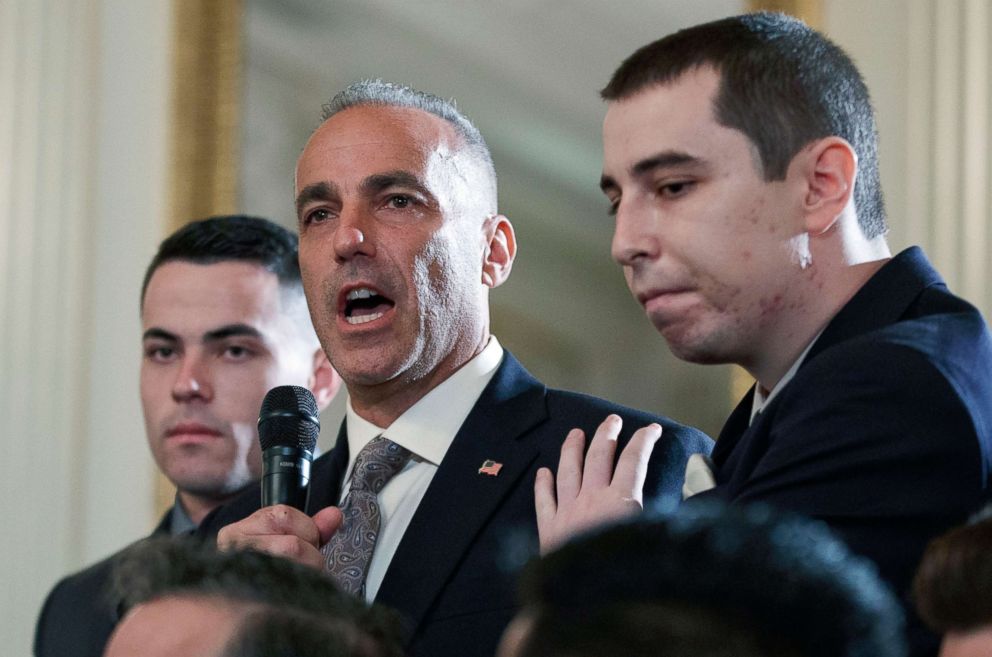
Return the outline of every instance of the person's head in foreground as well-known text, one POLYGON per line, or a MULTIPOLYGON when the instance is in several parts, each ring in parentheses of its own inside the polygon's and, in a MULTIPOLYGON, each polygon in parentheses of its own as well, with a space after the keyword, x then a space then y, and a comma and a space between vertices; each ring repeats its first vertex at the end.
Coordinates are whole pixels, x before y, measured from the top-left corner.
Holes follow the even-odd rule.
POLYGON ((399 657, 402 653, 397 622, 389 612, 366 604, 340 591, 334 582, 320 573, 289 561, 257 552, 218 552, 215 547, 188 539, 152 539, 129 551, 117 566, 113 580, 123 600, 123 616, 106 647, 105 657, 184 657, 399 657))
POLYGON ((676 356, 697 363, 739 363, 769 390, 824 325, 890 254, 885 241, 886 223, 878 172, 876 127, 867 89, 850 58, 827 38, 795 19, 782 14, 754 13, 691 27, 642 47, 621 64, 601 94, 609 102, 603 128, 604 162, 601 184, 616 220, 612 254, 624 269, 628 285, 676 356))
POLYGON ((525 569, 521 582, 523 609, 505 635, 500 657, 642 657, 662 655, 669 657, 898 657, 905 654, 902 614, 896 601, 868 562, 854 555, 821 524, 794 516, 777 515, 765 507, 729 508, 716 504, 695 504, 670 515, 649 514, 582 535, 525 569))
POLYGON ((988 507, 982 515, 970 524, 952 530, 931 542, 924 554, 914 582, 914 596, 917 608, 925 623, 943 636, 940 657, 986 657, 992 654, 992 507, 988 507))

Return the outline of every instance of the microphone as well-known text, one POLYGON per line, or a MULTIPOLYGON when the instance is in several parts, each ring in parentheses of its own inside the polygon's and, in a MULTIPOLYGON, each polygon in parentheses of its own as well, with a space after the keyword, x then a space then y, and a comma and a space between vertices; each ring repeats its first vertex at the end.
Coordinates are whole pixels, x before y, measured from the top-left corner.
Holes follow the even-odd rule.
POLYGON ((261 502, 263 507, 278 504, 287 504, 305 512, 309 496, 310 469, 319 431, 319 413, 314 397, 308 389, 300 386, 286 385, 273 388, 266 395, 261 406, 258 424, 258 430, 263 462, 263 474, 261 484, 261 502))

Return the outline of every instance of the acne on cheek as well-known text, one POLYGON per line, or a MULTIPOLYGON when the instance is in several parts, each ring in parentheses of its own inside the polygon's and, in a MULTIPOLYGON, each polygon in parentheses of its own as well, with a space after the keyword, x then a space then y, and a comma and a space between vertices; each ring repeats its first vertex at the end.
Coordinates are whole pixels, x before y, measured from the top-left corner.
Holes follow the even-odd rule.
POLYGON ((764 199, 759 199, 746 211, 746 220, 753 225, 757 226, 761 220, 764 203, 764 199))
POLYGON ((781 293, 777 293, 770 298, 764 297, 760 298, 758 302, 761 316, 765 317, 782 309, 783 305, 783 296, 781 293))

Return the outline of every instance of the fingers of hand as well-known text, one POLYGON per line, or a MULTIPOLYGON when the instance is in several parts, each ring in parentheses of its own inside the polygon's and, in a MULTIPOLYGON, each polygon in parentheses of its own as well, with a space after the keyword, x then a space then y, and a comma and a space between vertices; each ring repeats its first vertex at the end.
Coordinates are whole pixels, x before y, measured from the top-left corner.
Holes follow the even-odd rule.
POLYGON ((542 527, 553 520, 557 511, 557 505, 554 488, 555 484, 555 479, 550 469, 541 467, 538 471, 535 480, 534 495, 535 493, 535 507, 539 529, 539 532, 542 527))
POLYGON ((323 569, 324 557, 314 545, 301 539, 297 536, 291 535, 268 535, 266 536, 257 536, 246 540, 239 548, 255 550, 290 560, 319 569, 323 569))
POLYGON ((284 505, 276 505, 262 508, 243 520, 222 528, 218 534, 218 546, 223 549, 242 548, 258 549, 259 543, 273 537, 290 536, 315 547, 319 546, 319 531, 312 519, 297 509, 284 505))
POLYGON ((642 502, 643 497, 643 488, 653 448, 662 433, 662 426, 653 423, 636 431, 621 453, 611 485, 621 496, 642 502))
POLYGON ((610 414, 599 426, 586 455, 583 477, 583 488, 588 489, 603 488, 609 486, 613 475, 617 440, 619 433, 622 428, 622 421, 619 416, 610 414))
POLYGON ((562 445, 557 475, 555 481, 557 488, 557 501, 564 502, 573 499, 577 496, 582 486, 585 438, 584 432, 579 429, 573 429, 568 434, 562 445))
POLYGON ((326 507, 315 514, 312 518, 319 532, 319 545, 324 545, 339 529, 343 521, 343 515, 341 511, 338 507, 326 507))

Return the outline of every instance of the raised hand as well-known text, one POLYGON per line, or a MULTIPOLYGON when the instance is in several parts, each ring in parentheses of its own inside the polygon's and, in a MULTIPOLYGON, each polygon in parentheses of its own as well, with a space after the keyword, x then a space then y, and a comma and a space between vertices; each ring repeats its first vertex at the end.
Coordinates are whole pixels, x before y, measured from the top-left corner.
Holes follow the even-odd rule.
POLYGON ((557 477, 547 468, 540 468, 535 479, 535 503, 541 552, 545 554, 578 533, 593 526, 633 514, 643 509, 643 487, 652 450, 662 431, 661 425, 651 424, 636 431, 622 452, 614 470, 614 458, 622 421, 617 415, 609 415, 597 429, 588 451, 584 455, 585 433, 578 429, 571 430, 562 445, 557 477))

